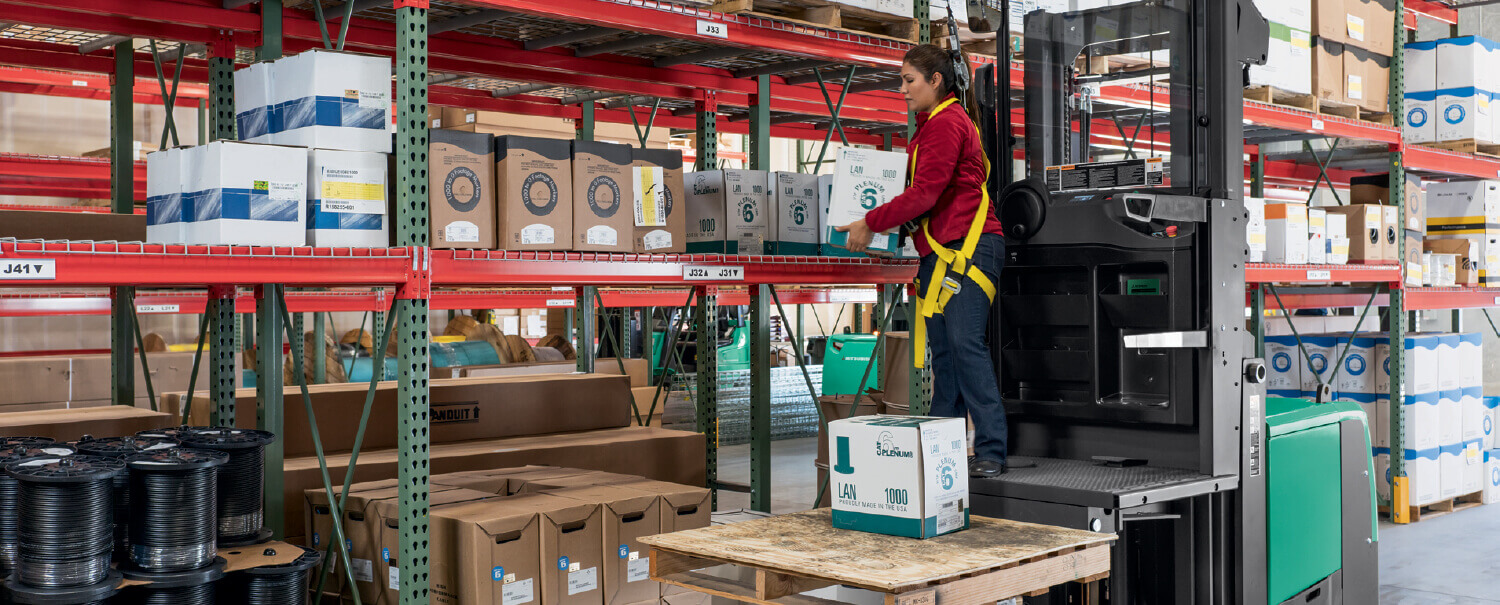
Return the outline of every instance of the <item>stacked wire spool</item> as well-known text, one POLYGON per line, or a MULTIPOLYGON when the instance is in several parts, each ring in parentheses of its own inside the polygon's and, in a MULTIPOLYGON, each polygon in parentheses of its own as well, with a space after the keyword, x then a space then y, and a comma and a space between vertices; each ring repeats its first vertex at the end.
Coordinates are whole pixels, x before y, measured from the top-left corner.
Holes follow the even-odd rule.
POLYGON ((228 454, 211 450, 176 448, 141 453, 128 458, 129 485, 131 504, 129 522, 129 560, 120 566, 127 579, 149 582, 128 589, 120 596, 126 604, 212 605, 215 595, 215 582, 223 576, 224 560, 217 557, 217 470, 229 460, 228 454))
POLYGON ((15 572, 6 582, 13 602, 29 605, 101 603, 116 592, 119 574, 110 568, 113 545, 113 479, 125 470, 124 463, 116 459, 83 455, 39 455, 20 459, 4 465, 6 474, 19 483, 18 500, 18 553, 15 572))
MULTIPOLYGON (((0 470, 0 575, 8 577, 16 566, 19 537, 19 482, 0 470)), ((53 442, 50 438, 18 437, 8 437, 0 441, 0 466, 21 459, 41 455, 68 456, 76 451, 70 446, 53 442)))
MULTIPOLYGON (((321 554, 314 550, 293 546, 302 552, 294 561, 285 564, 250 568, 233 573, 221 583, 219 604, 224 605, 308 605, 308 572, 321 561, 321 554)), ((265 556, 276 556, 276 551, 267 548, 265 556)))
POLYGON ((182 445, 188 448, 218 451, 227 455, 227 462, 217 467, 217 538, 219 546, 242 546, 264 542, 270 539, 272 531, 264 526, 263 499, 264 447, 274 441, 275 435, 269 432, 247 429, 223 428, 189 428, 178 433, 182 445))
MULTIPOLYGON (((77 451, 82 454, 115 459, 125 461, 139 453, 175 448, 179 443, 174 439, 163 437, 142 437, 128 436, 96 439, 86 438, 78 442, 77 451)), ((130 473, 126 472, 116 476, 113 483, 115 544, 113 554, 115 561, 125 561, 130 553, 127 528, 130 522, 130 508, 131 492, 129 488, 130 473)))

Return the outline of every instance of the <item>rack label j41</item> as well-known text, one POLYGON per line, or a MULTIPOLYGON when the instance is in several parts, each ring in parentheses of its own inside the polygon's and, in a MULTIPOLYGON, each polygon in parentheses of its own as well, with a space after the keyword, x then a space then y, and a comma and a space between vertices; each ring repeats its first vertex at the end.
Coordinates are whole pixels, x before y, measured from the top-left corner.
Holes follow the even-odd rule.
POLYGON ((683 281, 742 281, 744 277, 744 268, 740 266, 706 266, 688 265, 683 268, 683 281))
POLYGON ((56 280, 55 260, 49 259, 5 259, 0 261, 0 280, 56 280))

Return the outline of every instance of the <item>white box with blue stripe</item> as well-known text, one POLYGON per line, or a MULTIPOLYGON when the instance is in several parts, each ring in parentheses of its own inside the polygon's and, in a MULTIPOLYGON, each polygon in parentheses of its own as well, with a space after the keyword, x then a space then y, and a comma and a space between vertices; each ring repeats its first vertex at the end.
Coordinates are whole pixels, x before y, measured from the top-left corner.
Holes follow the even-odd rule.
MULTIPOLYGON (((867 212, 887 203, 905 190, 908 159, 906 154, 845 147, 838 152, 823 241, 837 247, 847 247, 848 234, 834 229, 863 219, 867 212)), ((888 234, 876 233, 867 251, 892 255, 901 250, 899 234, 893 232, 888 234)))
POLYGON ((282 246, 306 246, 306 208, 307 152, 305 148, 217 140, 206 145, 185 149, 183 157, 183 212, 187 219, 184 229, 184 240, 189 243, 282 246))
POLYGON ((307 237, 309 245, 323 247, 384 247, 390 245, 387 215, 387 156, 383 153, 314 149, 308 151, 307 198, 307 237))
POLYGON ((1301 383, 1302 397, 1316 397, 1319 384, 1328 384, 1332 388, 1330 381, 1333 377, 1333 370, 1338 358, 1338 337, 1333 334, 1301 335, 1302 346, 1306 351, 1305 366, 1301 374, 1301 383))
POLYGON ((234 100, 237 134, 240 141, 259 143, 273 143, 272 136, 276 129, 272 120, 273 109, 271 73, 274 64, 270 62, 255 62, 234 72, 234 100))
POLYGON ((1302 396, 1302 373, 1304 360, 1294 335, 1274 335, 1265 337, 1265 354, 1268 366, 1267 391, 1270 396, 1298 398, 1302 396))
POLYGON ((271 142, 310 148, 391 153, 391 61, 385 57, 314 49, 277 60, 269 68, 271 142))
POLYGON ((969 525, 969 501, 965 419, 877 415, 840 420, 829 423, 831 486, 833 490, 832 524, 836 528, 923 539, 967 529, 969 525))
POLYGON ((1483 487, 1481 501, 1485 504, 1494 504, 1500 501, 1500 450, 1491 449, 1484 452, 1483 487))
POLYGON ((147 174, 146 193, 147 216, 146 241, 153 243, 183 243, 184 218, 182 202, 184 184, 182 166, 183 148, 170 148, 150 153, 146 156, 147 174))

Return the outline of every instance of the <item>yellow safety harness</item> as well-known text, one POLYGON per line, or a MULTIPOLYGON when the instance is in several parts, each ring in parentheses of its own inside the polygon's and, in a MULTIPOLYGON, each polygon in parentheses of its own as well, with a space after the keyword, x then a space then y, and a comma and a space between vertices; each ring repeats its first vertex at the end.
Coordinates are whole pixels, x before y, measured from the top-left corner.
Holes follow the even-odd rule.
MULTIPOLYGON (((977 267, 972 264, 972 258, 981 235, 991 205, 987 190, 981 185, 981 203, 959 249, 955 250, 947 248, 935 239, 930 232, 930 218, 922 218, 921 230, 931 248, 938 258, 928 284, 918 284, 919 292, 916 308, 922 321, 917 321, 913 327, 914 345, 916 352, 926 351, 926 332, 925 319, 942 314, 947 302, 962 289, 962 278, 967 277, 981 288, 992 304, 995 296, 995 287, 992 281, 977 267)), ((908 178, 909 184, 915 172, 918 147, 914 146, 912 150, 908 178)), ((934 116, 957 101, 954 97, 939 104, 928 116, 934 116)), ((925 354, 914 355, 916 368, 925 367, 925 354)), ((988 158, 984 156, 985 182, 988 182, 991 166, 988 158)), ((980 134, 975 125, 976 136, 980 134)))

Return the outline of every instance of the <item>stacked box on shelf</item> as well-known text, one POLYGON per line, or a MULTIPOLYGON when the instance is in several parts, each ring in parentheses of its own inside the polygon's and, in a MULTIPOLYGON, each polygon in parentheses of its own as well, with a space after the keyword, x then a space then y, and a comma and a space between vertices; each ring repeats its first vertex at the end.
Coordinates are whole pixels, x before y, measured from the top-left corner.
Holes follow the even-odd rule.
POLYGON ((1427 186, 1426 199, 1427 237, 1434 240, 1459 239, 1473 241, 1476 247, 1471 258, 1473 266, 1477 268, 1479 285, 1490 287, 1500 286, 1500 181, 1453 181, 1442 183, 1432 183, 1427 186))
POLYGON ((508 250, 562 251, 571 249, 574 231, 574 180, 570 141, 518 136, 499 136, 493 138, 495 186, 497 194, 495 226, 499 247, 508 250))
POLYGON ((1500 447, 1500 397, 1490 396, 1482 396, 1481 403, 1484 409, 1481 421, 1483 446, 1487 450, 1500 447))
POLYGON ((146 241, 154 243, 183 243, 185 218, 183 210, 183 188, 182 159, 184 148, 170 148, 150 153, 146 156, 147 172, 146 195, 147 214, 146 241))
POLYGON ((1305 362, 1301 372, 1301 384, 1302 398, 1314 399, 1318 394, 1320 387, 1326 385, 1331 389, 1334 370, 1338 357, 1338 336, 1331 334, 1302 334, 1300 338, 1302 347, 1305 351, 1305 362))
POLYGON ((1500 503, 1500 450, 1490 449, 1485 452, 1483 458, 1484 459, 1481 503, 1490 504, 1500 503))
POLYGON ((1249 72, 1250 85, 1270 86, 1286 92, 1300 94, 1312 94, 1312 21, 1311 8, 1308 0, 1257 0, 1255 4, 1269 24, 1270 37, 1265 65, 1251 65, 1249 72))
POLYGON ((1437 141, 1437 125, 1439 118, 1437 107, 1437 41, 1407 42, 1403 48, 1403 141, 1410 143, 1428 143, 1437 141))
POLYGON ((690 173, 686 176, 687 218, 687 252, 695 253, 762 254, 769 235, 770 218, 768 214, 771 203, 768 187, 769 174, 765 171, 747 170, 715 170, 690 173))
POLYGON ((383 247, 389 244, 389 230, 387 218, 387 155, 382 153, 316 149, 308 151, 306 236, 308 245, 331 247, 383 247))
MULTIPOLYGON (((836 231, 836 227, 847 225, 865 217, 866 213, 888 202, 904 191, 908 164, 906 154, 845 147, 839 149, 833 181, 823 242, 838 247, 847 246, 847 233, 836 231)), ((868 247, 869 252, 896 254, 901 250, 900 239, 897 234, 876 233, 868 247)))
POLYGON ((272 105, 270 142, 311 148, 390 153, 392 142, 390 135, 390 59, 378 56, 315 49, 282 58, 271 64, 267 77, 272 105))
POLYGON ((305 148, 215 140, 209 144, 183 149, 183 176, 184 241, 191 243, 282 246, 301 246, 307 243, 306 208, 308 152, 305 148))
POLYGON ((1302 396, 1302 375, 1304 360, 1295 335, 1269 335, 1265 337, 1265 354, 1268 364, 1267 393, 1272 396, 1297 398, 1302 396))
POLYGON ((1331 207, 1323 208, 1331 216, 1337 216, 1341 218, 1348 236, 1347 262, 1359 264, 1385 263, 1385 240, 1383 226, 1383 213, 1380 206, 1368 204, 1352 204, 1347 206, 1331 207))
POLYGON ((772 236, 766 243, 766 254, 815 256, 818 252, 822 223, 819 211, 818 175, 787 172, 774 172, 771 177, 773 183, 772 200, 772 236))
POLYGON ((685 251, 686 210, 682 208, 685 203, 682 151, 675 149, 632 149, 632 179, 635 195, 635 221, 632 240, 635 253, 673 253, 685 251), (651 219, 653 209, 657 217, 651 219))
POLYGON ((630 252, 634 250, 632 212, 624 208, 631 204, 632 158, 630 146, 610 143, 574 140, 572 144, 573 216, 573 250, 603 252, 630 252))
POLYGON ((725 171, 720 170, 689 172, 685 177, 686 233, 687 253, 726 253, 724 187, 725 171))
POLYGON ((430 239, 433 249, 488 249, 496 247, 496 186, 494 154, 491 135, 446 129, 430 130, 428 183, 430 218, 430 239))
MULTIPOLYGON (((829 221, 829 209, 832 196, 834 175, 819 175, 818 180, 818 199, 820 222, 820 227, 825 233, 832 225, 829 221)), ((819 242, 819 252, 820 256, 837 257, 863 257, 862 253, 853 253, 842 247, 832 245, 820 233, 819 242)))
POLYGON ((1407 142, 1418 143, 1468 141, 1480 145, 1496 143, 1500 138, 1492 105, 1500 88, 1500 78, 1491 67, 1495 58, 1500 57, 1500 49, 1494 42, 1480 36, 1467 36, 1440 40, 1406 44, 1404 54, 1404 96, 1403 137, 1407 142))
POLYGON ((1313 89, 1320 99, 1337 103, 1355 105, 1367 111, 1383 112, 1388 110, 1387 99, 1390 59, 1394 49, 1395 5, 1391 0, 1314 0, 1312 8, 1312 33, 1318 38, 1313 45, 1313 89))
POLYGON ((1307 213, 1308 218, 1307 225, 1308 239, 1307 243, 1309 264, 1327 264, 1327 212, 1320 208, 1308 208, 1307 213))
POLYGON ((1264 262, 1267 243, 1267 228, 1265 220, 1265 199, 1247 197, 1243 199, 1246 207, 1246 226, 1247 262, 1264 262))
POLYGON ((1265 261, 1271 263, 1294 264, 1306 264, 1309 258, 1308 251, 1308 217, 1306 204, 1298 203, 1266 203, 1265 208, 1267 239, 1265 261))
POLYGON ((1388 336, 1371 332, 1358 333, 1345 333, 1338 336, 1338 350, 1343 360, 1333 384, 1337 400, 1357 402, 1367 415, 1367 425, 1372 438, 1372 445, 1379 447, 1389 447, 1389 424, 1388 419, 1389 391, 1379 392, 1378 387, 1376 359, 1378 346, 1383 342, 1388 342, 1388 336))

